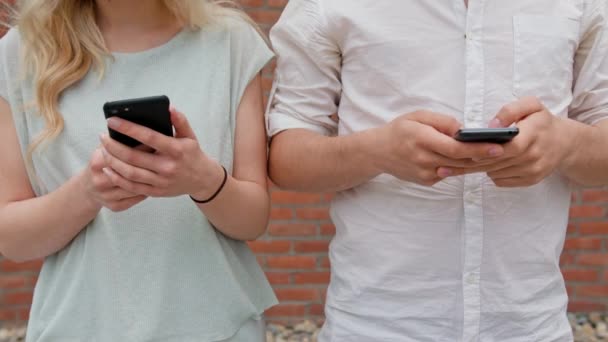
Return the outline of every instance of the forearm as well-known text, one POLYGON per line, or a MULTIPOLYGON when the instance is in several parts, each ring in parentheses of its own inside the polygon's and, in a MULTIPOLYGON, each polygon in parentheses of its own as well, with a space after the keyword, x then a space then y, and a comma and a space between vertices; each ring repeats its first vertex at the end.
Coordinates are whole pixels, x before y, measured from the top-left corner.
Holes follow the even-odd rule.
POLYGON ((327 137, 302 129, 293 129, 281 133, 274 138, 271 144, 269 166, 270 178, 280 187, 297 191, 318 192, 329 192, 346 190, 361 184, 375 177, 381 173, 380 168, 375 164, 374 146, 378 144, 381 135, 376 134, 375 130, 369 130, 345 136, 335 137, 327 137))
POLYGON ((55 191, 47 195, 30 199, 8 203, 0 208, 0 251, 5 257, 18 261, 23 261, 45 257, 55 253, 62 249, 96 216, 100 209, 87 195, 78 176, 76 176, 55 191))
POLYGON ((565 138, 574 137, 574 147, 572 151, 561 165, 560 170, 564 175, 573 181, 584 186, 599 186, 608 185, 608 120, 604 120, 595 126, 586 125, 569 119, 565 124, 568 125, 569 131, 573 133, 565 138))
MULTIPOLYGON (((270 206, 270 202, 267 188, 253 182, 243 181, 237 180, 229 175, 226 183, 217 197, 207 204, 198 204, 199 208, 213 225, 217 229, 225 235, 237 240, 241 240, 245 241, 254 240, 264 233, 268 224, 270 206)), ((220 178, 217 183, 221 182, 220 178)))

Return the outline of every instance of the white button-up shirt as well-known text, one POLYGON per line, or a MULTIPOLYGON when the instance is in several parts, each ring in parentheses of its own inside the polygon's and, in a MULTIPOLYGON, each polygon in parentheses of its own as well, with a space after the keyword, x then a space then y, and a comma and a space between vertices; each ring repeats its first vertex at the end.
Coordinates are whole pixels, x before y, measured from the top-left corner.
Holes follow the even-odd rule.
MULTIPOLYGON (((345 135, 385 124, 402 114, 424 109, 451 115, 468 127, 485 127, 502 106, 526 95, 538 96, 554 115, 594 124, 608 117, 608 13, 606 0, 471 0, 467 9, 463 0, 421 0, 399 1, 358 0, 291 0, 278 24, 271 30, 271 39, 279 57, 275 83, 266 121, 270 136, 291 128, 306 128, 325 135, 345 135), (337 112, 339 124, 330 117, 337 112)), ((327 298, 326 321, 321 338, 322 342, 419 341, 570 341, 572 337, 566 314, 568 298, 558 263, 567 227, 571 189, 569 181, 556 172, 541 183, 528 188, 497 188, 484 173, 450 178, 430 188, 384 175, 337 195, 330 210, 337 232, 330 249, 332 275, 327 298)))

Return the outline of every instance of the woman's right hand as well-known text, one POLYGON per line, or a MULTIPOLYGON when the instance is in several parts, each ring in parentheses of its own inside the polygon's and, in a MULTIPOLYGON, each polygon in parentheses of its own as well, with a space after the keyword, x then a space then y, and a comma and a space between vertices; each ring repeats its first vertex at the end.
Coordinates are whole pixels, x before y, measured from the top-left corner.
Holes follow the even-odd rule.
POLYGON ((87 191, 90 195, 92 200, 102 206, 114 212, 119 212, 124 211, 136 205, 146 199, 148 196, 138 195, 134 194, 114 185, 113 183, 103 170, 106 166, 101 149, 97 148, 93 153, 86 170, 83 174, 84 182, 87 191))

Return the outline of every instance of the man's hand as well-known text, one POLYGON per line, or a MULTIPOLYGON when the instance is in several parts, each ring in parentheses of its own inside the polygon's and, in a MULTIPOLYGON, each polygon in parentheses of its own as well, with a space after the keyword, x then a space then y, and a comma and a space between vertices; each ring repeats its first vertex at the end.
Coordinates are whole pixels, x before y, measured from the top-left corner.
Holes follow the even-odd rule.
POLYGON ((490 123, 490 127, 507 127, 515 123, 520 128, 520 134, 510 142, 504 145, 504 154, 496 164, 478 167, 465 170, 465 173, 486 172, 496 185, 502 187, 522 187, 531 186, 540 182, 556 170, 560 165, 572 152, 575 145, 571 143, 571 138, 566 120, 557 117, 547 110, 536 97, 526 97, 507 105, 501 109, 494 120, 490 123))
POLYGON ((464 174, 468 168, 477 167, 491 163, 504 152, 502 146, 496 144, 482 143, 464 143, 456 141, 453 137, 462 125, 452 117, 427 111, 420 111, 401 116, 384 126, 377 129, 376 134, 377 151, 376 164, 383 173, 388 173, 400 179, 424 185, 431 186, 447 177, 464 174))

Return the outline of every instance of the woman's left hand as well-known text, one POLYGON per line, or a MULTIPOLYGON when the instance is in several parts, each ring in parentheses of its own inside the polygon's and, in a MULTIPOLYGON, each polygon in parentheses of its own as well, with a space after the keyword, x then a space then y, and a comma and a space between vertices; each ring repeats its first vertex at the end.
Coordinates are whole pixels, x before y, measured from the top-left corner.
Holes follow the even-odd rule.
POLYGON ((221 166, 216 162, 212 160, 201 150, 195 134, 184 115, 172 108, 171 113, 171 120, 175 130, 175 137, 169 137, 143 126, 117 118, 108 118, 108 126, 116 131, 131 137, 154 150, 154 154, 137 149, 128 147, 112 139, 107 135, 103 135, 101 139, 106 167, 104 171, 116 186, 133 193, 153 197, 174 197, 187 194, 197 198, 207 198, 213 194, 223 179, 223 171, 221 166))

